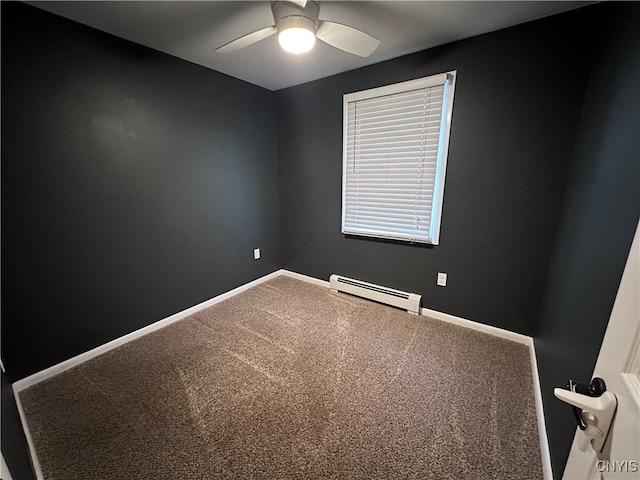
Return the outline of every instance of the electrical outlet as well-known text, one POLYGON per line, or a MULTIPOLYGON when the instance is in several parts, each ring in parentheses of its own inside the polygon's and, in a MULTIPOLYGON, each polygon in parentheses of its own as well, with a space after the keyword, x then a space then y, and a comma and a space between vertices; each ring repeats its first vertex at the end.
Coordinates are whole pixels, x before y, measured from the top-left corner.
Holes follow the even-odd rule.
POLYGON ((260 259, 261 255, 260 253, 260 249, 259 248, 255 248, 257 249, 254 249, 254 259, 260 259))
POLYGON ((446 273, 438 272, 437 281, 437 285, 442 287, 446 286, 447 280, 447 275, 446 273))

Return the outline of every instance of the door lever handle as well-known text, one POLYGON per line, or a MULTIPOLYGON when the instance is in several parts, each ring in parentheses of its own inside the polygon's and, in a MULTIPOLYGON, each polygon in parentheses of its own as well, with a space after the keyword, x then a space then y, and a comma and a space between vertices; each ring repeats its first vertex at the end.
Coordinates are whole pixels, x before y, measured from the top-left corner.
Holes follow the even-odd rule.
POLYGON ((581 410, 578 414, 583 422, 580 427, 586 439, 580 440, 581 450, 586 450, 590 443, 593 449, 598 453, 602 450, 617 407, 617 398, 612 392, 608 391, 598 392, 600 396, 592 396, 570 390, 559 388, 554 388, 554 395, 559 399, 581 410))
POLYGON ((613 401, 615 406, 617 402, 615 395, 611 392, 607 391, 598 397, 590 397, 582 394, 559 388, 555 388, 554 393, 557 398, 569 404, 592 413, 596 414, 600 412, 604 412, 611 408, 611 402, 613 401))

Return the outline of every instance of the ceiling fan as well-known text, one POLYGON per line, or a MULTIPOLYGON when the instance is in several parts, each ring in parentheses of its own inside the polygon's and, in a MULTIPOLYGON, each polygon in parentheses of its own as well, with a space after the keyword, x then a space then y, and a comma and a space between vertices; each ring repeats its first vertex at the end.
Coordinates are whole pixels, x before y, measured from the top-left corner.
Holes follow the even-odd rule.
POLYGON ((313 46, 317 38, 332 46, 352 54, 363 57, 367 57, 373 53, 381 42, 377 38, 352 27, 338 23, 319 19, 320 7, 315 1, 300 0, 274 1, 271 6, 274 20, 274 24, 240 37, 227 43, 215 50, 220 53, 231 53, 249 46, 277 33, 279 42, 282 48, 289 52, 298 54, 308 52, 313 46))

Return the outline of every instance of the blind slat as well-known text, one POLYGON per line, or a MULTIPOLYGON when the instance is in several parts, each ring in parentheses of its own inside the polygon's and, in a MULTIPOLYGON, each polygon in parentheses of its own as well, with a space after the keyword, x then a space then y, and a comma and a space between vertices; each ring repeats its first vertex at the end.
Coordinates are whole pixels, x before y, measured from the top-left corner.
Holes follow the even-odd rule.
POLYGON ((408 224, 376 222, 371 222, 369 223, 363 222, 356 225, 352 226, 352 228, 360 228, 381 229, 381 227, 392 228, 397 232, 402 231, 409 233, 424 231, 428 231, 429 230, 427 221, 423 224, 413 225, 415 224, 408 224))
MULTIPOLYGON (((346 213, 355 212, 362 210, 371 209, 372 211, 379 210, 383 205, 385 209, 391 210, 406 211, 409 204, 407 200, 397 199, 389 200, 383 204, 374 200, 376 199, 361 199, 356 203, 352 204, 352 207, 358 207, 356 208, 348 209, 346 213)), ((429 197, 430 198, 422 198, 417 201, 423 205, 430 205, 433 198, 429 197)))
POLYGON ((385 230, 365 229, 343 228, 343 233, 361 236, 396 240, 409 241, 417 243, 433 243, 429 233, 422 233, 409 232, 407 233, 401 232, 396 233, 385 230))
MULTIPOLYGON (((423 105, 416 105, 412 106, 398 106, 397 108, 369 110, 365 109, 354 109, 347 114, 347 119, 353 122, 354 126, 357 123, 364 125, 381 120, 393 120, 399 118, 408 118, 406 119, 425 117, 423 116, 431 117, 439 115, 442 111, 442 107, 438 105, 425 106, 423 105)), ((442 99, 438 99, 440 102, 442 99)))

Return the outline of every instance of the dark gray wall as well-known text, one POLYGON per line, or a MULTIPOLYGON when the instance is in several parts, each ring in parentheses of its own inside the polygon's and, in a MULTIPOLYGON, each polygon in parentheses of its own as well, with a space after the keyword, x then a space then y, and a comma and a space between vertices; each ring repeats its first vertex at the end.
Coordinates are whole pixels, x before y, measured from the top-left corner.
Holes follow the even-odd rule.
POLYGON ((326 280, 333 272, 422 294, 425 307, 529 335, 533 334, 556 230, 565 181, 587 77, 591 46, 582 29, 590 16, 578 11, 458 42, 277 92, 278 146, 282 235, 285 268, 326 280), (455 69, 458 73, 454 103, 441 232, 441 245, 426 247, 343 236, 340 232, 342 155, 342 95, 347 93, 455 69), (447 288, 435 286, 438 271, 449 273, 447 288))
POLYGON ((2 4, 2 125, 3 341, 3 356, 13 381, 217 295, 277 269, 281 266, 273 93, 260 88, 94 30, 22 4, 2 4), (262 260, 253 260, 253 247, 262 247, 262 260))
POLYGON ((553 397, 553 388, 564 386, 569 378, 583 382, 590 381, 640 214, 640 43, 640 4, 611 4, 600 10, 597 47, 594 52, 594 66, 590 77, 571 168, 544 304, 535 341, 548 433, 555 475, 559 478, 564 468, 576 426, 568 406, 553 397))
MULTIPOLYGON (((281 262, 273 93, 232 78, 103 33, 23 4, 2 2, 2 353, 10 383, 280 268, 281 262), (262 248, 262 260, 253 260, 254 247, 262 248)), ((8 424, 12 410, 2 411, 3 443, 15 441, 8 424)), ((18 462, 13 454, 7 460, 13 468, 18 462)), ((3 380, 3 405, 6 391, 3 380)))

